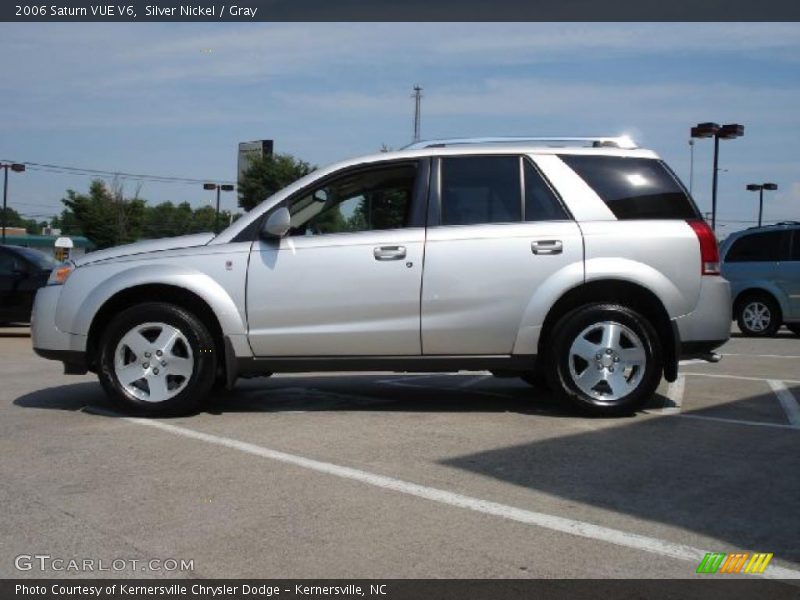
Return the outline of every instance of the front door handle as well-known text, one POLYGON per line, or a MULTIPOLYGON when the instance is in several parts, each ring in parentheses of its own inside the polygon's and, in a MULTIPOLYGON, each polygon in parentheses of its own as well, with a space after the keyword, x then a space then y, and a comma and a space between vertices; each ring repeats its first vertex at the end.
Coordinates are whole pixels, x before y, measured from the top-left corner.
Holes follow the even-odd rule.
POLYGON ((375 259, 381 261, 396 260, 400 260, 406 257, 406 248, 403 246, 385 246, 381 247, 375 247, 373 253, 375 259))
POLYGON ((561 254, 563 251, 563 244, 561 240, 541 240, 531 242, 531 249, 534 254, 541 255, 548 255, 561 254))

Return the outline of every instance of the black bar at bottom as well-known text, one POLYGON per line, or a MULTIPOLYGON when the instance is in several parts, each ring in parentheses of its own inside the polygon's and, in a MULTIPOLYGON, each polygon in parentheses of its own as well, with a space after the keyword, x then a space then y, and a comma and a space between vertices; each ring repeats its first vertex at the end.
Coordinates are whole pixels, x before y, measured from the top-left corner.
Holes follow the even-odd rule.
POLYGON ((512 600, 520 599, 619 600, 656 600, 660 599, 705 600, 709 598, 791 600, 800 599, 800 581, 786 582, 755 579, 747 576, 734 576, 724 579, 704 579, 699 575, 697 579, 675 580, 442 580, 249 580, 240 579, 220 580, 165 579, 131 580, 93 579, 37 579, 0 581, 0 595, 2 599, 76 600, 93 599, 105 600, 130 599, 224 600, 284 598, 294 600, 302 598, 349 600, 512 600))

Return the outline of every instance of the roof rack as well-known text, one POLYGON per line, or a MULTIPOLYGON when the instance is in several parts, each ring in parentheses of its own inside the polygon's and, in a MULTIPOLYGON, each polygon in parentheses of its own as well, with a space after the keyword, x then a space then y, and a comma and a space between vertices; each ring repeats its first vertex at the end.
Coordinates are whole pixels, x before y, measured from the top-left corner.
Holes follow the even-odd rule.
POLYGON ((639 147, 629 136, 603 137, 540 137, 510 136, 508 137, 485 137, 463 138, 450 138, 422 141, 410 144, 402 149, 409 150, 464 145, 495 144, 522 144, 532 142, 553 146, 577 145, 587 147, 608 147, 624 149, 635 149, 639 147))

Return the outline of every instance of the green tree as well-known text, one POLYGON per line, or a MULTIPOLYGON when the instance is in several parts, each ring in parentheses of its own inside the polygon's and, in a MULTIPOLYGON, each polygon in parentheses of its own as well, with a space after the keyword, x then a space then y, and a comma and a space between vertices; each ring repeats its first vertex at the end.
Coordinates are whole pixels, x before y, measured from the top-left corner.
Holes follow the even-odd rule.
MULTIPOLYGON (((27 233, 34 234, 38 234, 41 230, 39 225, 35 219, 25 217, 21 215, 13 208, 7 207, 6 210, 4 223, 6 227, 21 227, 26 229, 27 233)), ((0 208, 0 213, 2 213, 2 208, 0 208)))
POLYGON ((84 235, 80 225, 80 224, 75 215, 70 209, 66 208, 61 211, 60 216, 56 216, 51 219, 51 227, 60 229, 63 235, 84 235))
POLYGON ((102 180, 96 180, 91 183, 88 195, 79 194, 72 190, 67 190, 67 198, 61 199, 66 207, 73 213, 82 233, 100 248, 105 248, 134 241, 141 236, 142 224, 146 206, 145 201, 136 197, 127 200, 123 196, 121 186, 115 185, 110 189, 102 180))
POLYGON ((238 186, 239 206, 248 211, 273 194, 281 189, 312 172, 316 167, 289 154, 271 154, 254 161, 251 165, 243 174, 238 186))

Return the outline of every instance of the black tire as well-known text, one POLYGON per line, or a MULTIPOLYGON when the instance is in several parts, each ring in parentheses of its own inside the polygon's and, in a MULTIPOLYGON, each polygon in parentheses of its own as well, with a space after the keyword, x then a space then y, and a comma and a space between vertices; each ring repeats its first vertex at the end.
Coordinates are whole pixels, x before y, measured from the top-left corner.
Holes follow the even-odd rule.
POLYGON ((599 416, 617 416, 628 415, 640 408, 652 397, 661 379, 663 372, 662 349, 654 327, 648 320, 630 308, 613 304, 590 304, 578 308, 563 316, 554 327, 550 345, 552 353, 548 358, 547 379, 556 398, 569 403, 584 413, 599 416), (578 346, 581 339, 588 344, 584 348, 591 349, 587 361, 572 352, 573 342, 578 346), (603 343, 604 330, 621 332, 617 345, 603 343), (584 389, 577 383, 585 375, 589 376, 582 383, 584 389), (633 367, 626 361, 639 361, 633 367), (591 386, 593 378, 599 380, 591 386))
POLYGON ((212 337, 205 325, 191 313, 181 307, 169 303, 149 302, 130 307, 115 317, 106 329, 100 343, 98 376, 107 395, 125 410, 139 414, 155 416, 176 415, 195 412, 214 384, 217 364, 217 351, 212 337), (133 334, 138 327, 142 329, 136 333, 147 342, 153 344, 153 348, 144 347, 141 353, 147 352, 148 359, 139 355, 121 342, 126 335, 133 334), (156 358, 156 345, 158 332, 169 332, 172 327, 181 334, 172 343, 171 348, 157 351, 165 353, 156 358), (120 381, 117 374, 120 365, 132 369, 141 367, 142 377, 127 386, 120 381), (147 399, 158 392, 149 382, 160 379, 165 399, 152 401, 147 399), (191 375, 173 375, 168 371, 180 364, 184 368, 191 368, 191 375))
POLYGON ((798 336, 800 336, 800 323, 789 323, 791 324, 786 324, 786 327, 794 334, 798 336))
POLYGON ((781 326, 782 317, 779 305, 772 296, 766 293, 748 293, 737 301, 735 313, 737 323, 742 334, 749 337, 773 337, 781 326))

